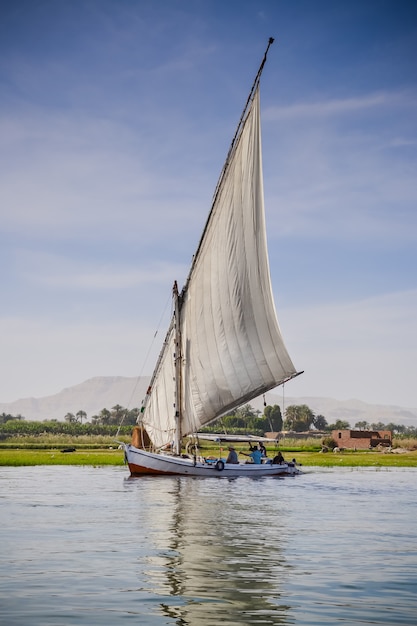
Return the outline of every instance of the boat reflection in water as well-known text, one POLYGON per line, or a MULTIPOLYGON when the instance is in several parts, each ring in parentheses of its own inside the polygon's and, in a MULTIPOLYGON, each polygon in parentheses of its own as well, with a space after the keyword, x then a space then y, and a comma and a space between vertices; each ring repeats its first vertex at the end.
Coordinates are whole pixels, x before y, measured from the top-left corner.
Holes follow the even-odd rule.
POLYGON ((280 585, 289 569, 282 554, 282 548, 285 537, 279 517, 280 509, 277 490, 282 479, 272 478, 258 480, 238 479, 223 481, 174 477, 166 478, 135 479, 142 494, 145 510, 140 511, 145 517, 142 527, 153 530, 143 539, 146 543, 146 564, 142 572, 145 587, 153 599, 152 604, 155 608, 155 595, 160 597, 159 607, 162 614, 180 625, 212 626, 219 623, 243 626, 256 623, 288 624, 288 607, 280 601, 280 585), (259 482, 271 482, 267 500, 262 485, 262 503, 257 496, 259 482))

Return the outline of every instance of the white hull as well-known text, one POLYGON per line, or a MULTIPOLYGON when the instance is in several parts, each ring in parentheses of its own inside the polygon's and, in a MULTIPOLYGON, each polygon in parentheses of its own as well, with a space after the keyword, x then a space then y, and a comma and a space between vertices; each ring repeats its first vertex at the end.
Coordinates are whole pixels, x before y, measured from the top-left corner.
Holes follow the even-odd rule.
POLYGON ((125 456, 132 476, 153 475, 177 475, 202 477, 233 478, 243 476, 252 477, 296 475, 301 473, 294 463, 285 463, 275 466, 270 463, 254 464, 250 463, 228 464, 222 461, 196 460, 192 457, 184 456, 179 457, 161 453, 152 453, 139 449, 128 443, 125 447, 125 456))

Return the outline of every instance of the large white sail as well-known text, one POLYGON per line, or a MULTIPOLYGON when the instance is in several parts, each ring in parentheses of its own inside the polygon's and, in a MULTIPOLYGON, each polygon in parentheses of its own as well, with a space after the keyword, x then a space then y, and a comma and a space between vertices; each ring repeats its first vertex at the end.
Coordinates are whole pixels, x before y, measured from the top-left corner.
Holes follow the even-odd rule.
POLYGON ((242 131, 234 147, 210 216, 188 283, 181 311, 184 369, 183 382, 185 403, 183 421, 183 432, 190 432, 223 414, 228 410, 252 399, 295 375, 296 371, 285 347, 276 315, 270 279, 265 223, 261 147, 260 102, 258 87, 242 131))
POLYGON ((296 370, 285 347, 277 319, 271 288, 265 226, 262 168, 259 86, 257 86, 248 113, 233 147, 216 194, 213 206, 186 285, 180 297, 180 316, 182 368, 181 385, 182 406, 178 406, 175 396, 175 342, 173 334, 166 342, 164 352, 153 382, 143 421, 155 446, 161 446, 172 441, 175 428, 175 412, 179 411, 182 420, 181 431, 183 435, 192 432, 233 408, 250 400, 296 375, 296 370))

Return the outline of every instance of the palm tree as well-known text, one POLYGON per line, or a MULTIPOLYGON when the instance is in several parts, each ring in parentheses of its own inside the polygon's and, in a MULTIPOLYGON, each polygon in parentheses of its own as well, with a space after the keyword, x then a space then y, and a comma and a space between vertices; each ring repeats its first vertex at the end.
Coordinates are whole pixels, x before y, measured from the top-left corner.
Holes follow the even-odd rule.
POLYGON ((271 432, 279 432, 282 430, 283 422, 280 406, 278 405, 267 405, 264 410, 264 417, 268 420, 271 432))
POLYGON ((87 415, 85 411, 81 410, 79 410, 76 414, 77 419, 79 420, 82 425, 82 420, 87 418, 87 415))
POLYGON ((112 415, 111 422, 115 424, 120 424, 121 421, 126 410, 125 408, 118 404, 116 404, 112 409, 112 415))
POLYGON ((292 430, 298 432, 310 430, 311 425, 313 425, 315 417, 313 411, 305 404, 303 405, 292 405, 288 407, 285 412, 285 421, 284 425, 287 430, 292 430))
POLYGON ((111 412, 107 409, 105 408, 101 410, 99 416, 98 415, 101 424, 106 425, 104 424, 109 424, 111 421, 111 416, 112 418, 111 412))

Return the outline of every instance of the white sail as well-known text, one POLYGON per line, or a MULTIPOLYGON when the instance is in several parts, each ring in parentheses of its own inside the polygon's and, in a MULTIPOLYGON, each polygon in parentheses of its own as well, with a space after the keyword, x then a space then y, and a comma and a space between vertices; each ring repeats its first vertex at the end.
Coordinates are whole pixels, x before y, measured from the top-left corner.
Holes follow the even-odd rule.
POLYGON ((174 335, 169 339, 154 378, 143 421, 154 444, 159 447, 172 441, 176 423, 175 412, 181 414, 181 431, 183 435, 192 432, 233 408, 245 403, 296 375, 296 370, 285 347, 277 319, 271 288, 265 226, 262 168, 259 87, 257 87, 249 111, 231 152, 215 197, 214 203, 186 285, 180 297, 181 356, 182 368, 181 386, 182 406, 178 406, 175 396, 174 335))
POLYGON ((167 444, 171 444, 175 437, 176 425, 175 414, 176 410, 175 377, 175 331, 173 321, 166 336, 161 356, 154 373, 145 403, 145 409, 142 421, 151 440, 156 447, 161 447, 167 444))

